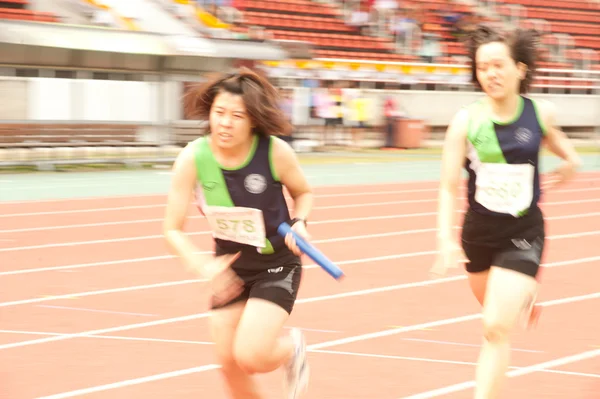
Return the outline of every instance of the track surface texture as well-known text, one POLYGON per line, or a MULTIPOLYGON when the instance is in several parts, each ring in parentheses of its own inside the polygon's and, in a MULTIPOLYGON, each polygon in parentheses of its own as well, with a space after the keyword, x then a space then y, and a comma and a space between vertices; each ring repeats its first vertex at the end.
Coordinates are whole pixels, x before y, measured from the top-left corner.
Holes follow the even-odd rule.
MULTIPOLYGON (((161 234, 165 194, 137 194, 0 202, 0 399, 57 399, 73 397, 123 399, 135 398, 154 399, 227 398, 209 339, 206 282, 189 273, 168 252, 161 234)), ((337 283, 307 258, 298 302, 287 325, 303 328, 308 339, 312 377, 307 399, 378 399, 471 398, 475 366, 482 338, 479 307, 469 289, 463 268, 454 269, 444 278, 430 281, 428 271, 435 256, 435 230, 438 181, 413 181, 367 184, 315 186, 315 206, 309 227, 315 244, 346 271, 347 279, 337 283)), ((596 399, 600 391, 600 342, 597 330, 597 310, 600 305, 600 172, 587 171, 565 186, 544 194, 542 204, 548 227, 539 301, 546 306, 537 330, 515 332, 508 380, 501 397, 515 399, 549 398, 596 399)), ((203 251, 213 250, 206 222, 192 206, 186 230, 203 251)), ((266 398, 281 398, 282 372, 259 376, 266 398)), ((64 175, 61 183, 48 181, 44 190, 60 189, 70 180, 64 175)), ((87 180, 74 180, 71 185, 94 187, 92 173, 87 180)))

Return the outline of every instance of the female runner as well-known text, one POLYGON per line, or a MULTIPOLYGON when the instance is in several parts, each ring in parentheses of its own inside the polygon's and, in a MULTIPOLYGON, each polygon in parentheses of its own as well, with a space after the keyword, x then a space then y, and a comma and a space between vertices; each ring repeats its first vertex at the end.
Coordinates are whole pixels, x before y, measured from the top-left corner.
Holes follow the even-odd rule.
POLYGON ((188 269, 209 280, 212 291, 210 327, 224 379, 232 399, 264 399, 251 375, 283 368, 286 376, 287 398, 294 399, 307 387, 308 371, 303 334, 297 329, 280 336, 296 300, 302 274, 301 253, 291 236, 281 238, 276 229, 283 222, 289 222, 296 233, 307 239, 306 222, 313 203, 313 195, 292 148, 274 135, 287 133, 290 129, 286 116, 280 109, 277 90, 262 77, 246 68, 237 73, 223 75, 207 82, 186 97, 186 110, 209 122, 208 134, 188 144, 176 158, 164 223, 164 234, 170 250, 180 258, 188 269), (199 256, 197 247, 183 232, 188 206, 196 193, 201 211, 206 217, 212 231, 215 243, 215 256, 199 256), (283 191, 284 185, 294 199, 294 217, 291 221, 283 191))
POLYGON ((449 126, 444 146, 438 216, 438 258, 431 271, 435 275, 443 275, 449 267, 456 266, 461 251, 454 234, 457 199, 461 182, 461 170, 464 166, 468 173, 468 208, 464 219, 461 238, 463 251, 468 260, 466 267, 471 289, 482 307, 484 338, 476 371, 476 399, 497 399, 509 362, 511 333, 522 316, 530 326, 536 323, 539 310, 534 306, 538 283, 537 278, 545 241, 544 217, 538 205, 540 199, 539 150, 544 144, 565 162, 553 173, 559 183, 571 178, 580 164, 579 158, 565 134, 556 126, 554 109, 550 103, 525 97, 533 79, 536 65, 538 36, 533 30, 518 30, 505 34, 481 25, 470 36, 472 79, 484 92, 483 98, 460 110, 449 126))

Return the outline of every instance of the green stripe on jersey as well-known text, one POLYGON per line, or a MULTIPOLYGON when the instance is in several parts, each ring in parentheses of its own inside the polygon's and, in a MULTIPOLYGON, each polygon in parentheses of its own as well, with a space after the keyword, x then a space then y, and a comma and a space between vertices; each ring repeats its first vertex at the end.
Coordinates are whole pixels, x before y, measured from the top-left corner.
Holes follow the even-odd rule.
POLYGON ((468 106, 469 114, 469 119, 467 139, 471 144, 479 161, 485 163, 507 163, 502 150, 498 141, 493 122, 490 118, 486 111, 482 100, 468 106))

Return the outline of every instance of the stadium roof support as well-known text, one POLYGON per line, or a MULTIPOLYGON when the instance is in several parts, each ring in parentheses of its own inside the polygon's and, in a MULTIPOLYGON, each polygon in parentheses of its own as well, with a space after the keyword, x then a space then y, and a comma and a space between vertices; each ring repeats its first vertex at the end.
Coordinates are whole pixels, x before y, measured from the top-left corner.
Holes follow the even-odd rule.
POLYGON ((154 73, 193 73, 212 71, 221 71, 231 65, 235 60, 282 60, 287 58, 288 54, 283 48, 272 43, 214 39, 174 35, 172 36, 146 32, 134 32, 95 27, 15 21, 0 21, 0 66, 11 66, 64 69, 88 69, 110 71, 154 73))

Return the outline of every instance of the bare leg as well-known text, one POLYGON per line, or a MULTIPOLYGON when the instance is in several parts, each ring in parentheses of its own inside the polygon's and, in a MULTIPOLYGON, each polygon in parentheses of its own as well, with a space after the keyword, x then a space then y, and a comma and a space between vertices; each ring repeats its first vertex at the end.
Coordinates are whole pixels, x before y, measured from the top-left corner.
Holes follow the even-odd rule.
POLYGON ((222 367, 221 371, 230 394, 233 399, 263 399, 264 397, 259 394, 257 387, 251 376, 239 367, 234 356, 234 341, 239 322, 244 310, 245 304, 243 301, 227 307, 212 311, 210 321, 211 333, 215 346, 217 356, 222 367))
POLYGON ((237 363, 247 374, 260 373, 267 373, 282 367, 285 372, 285 387, 288 399, 295 399, 307 390, 309 375, 309 369, 306 359, 306 353, 304 339, 301 332, 294 328, 289 335, 281 335, 282 328, 290 315, 283 308, 267 300, 256 298, 251 298, 248 303, 240 322, 237 333, 234 346, 234 352, 237 363))
MULTIPOLYGON (((476 273, 471 273, 468 275, 469 281, 470 286, 473 293, 478 302, 483 306, 486 290, 489 272, 489 270, 484 271, 476 273)), ((534 305, 531 310, 531 312, 528 323, 528 328, 534 328, 537 324, 542 310, 540 306, 534 305)))
POLYGON ((478 302, 483 306, 489 274, 489 270, 484 270, 486 271, 475 273, 469 273, 468 277, 469 279, 469 284, 474 295, 478 302))
POLYGON ((529 305, 537 289, 537 282, 534 278, 514 271, 493 266, 490 270, 484 299, 483 312, 484 340, 481 351, 476 372, 476 382, 475 399, 497 399, 510 361, 510 336, 524 311, 524 307, 529 305))
POLYGON ((240 321, 235 341, 234 350, 236 360, 239 366, 249 374, 256 373, 265 373, 273 371, 279 368, 291 358, 294 352, 294 344, 288 335, 280 336, 284 324, 289 316, 285 310, 272 302, 252 297, 248 302, 240 321))

